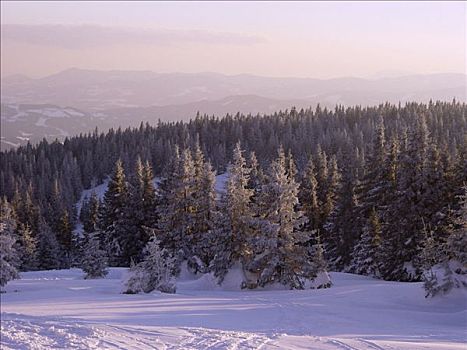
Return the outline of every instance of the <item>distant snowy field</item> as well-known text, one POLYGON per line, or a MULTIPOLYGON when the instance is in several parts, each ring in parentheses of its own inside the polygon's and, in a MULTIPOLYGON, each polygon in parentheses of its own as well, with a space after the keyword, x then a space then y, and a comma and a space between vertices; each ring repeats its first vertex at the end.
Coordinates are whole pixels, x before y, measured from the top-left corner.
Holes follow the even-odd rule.
POLYGON ((261 349, 404 349, 466 349, 467 303, 465 294, 459 291, 448 297, 425 299, 420 283, 386 282, 344 273, 331 273, 334 287, 323 290, 238 290, 238 274, 230 273, 223 288, 218 287, 209 275, 198 277, 183 273, 179 280, 177 294, 172 295, 157 293, 138 295, 121 295, 121 279, 127 269, 113 267, 106 279, 84 280, 82 271, 78 269, 21 273, 22 280, 11 281, 6 288, 7 293, 1 295, 1 349, 8 349, 261 349))

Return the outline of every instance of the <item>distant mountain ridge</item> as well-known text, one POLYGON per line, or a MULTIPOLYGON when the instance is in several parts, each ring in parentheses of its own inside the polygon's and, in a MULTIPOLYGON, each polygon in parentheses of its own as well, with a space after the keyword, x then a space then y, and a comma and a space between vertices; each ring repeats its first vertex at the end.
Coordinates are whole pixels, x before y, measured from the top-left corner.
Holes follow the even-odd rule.
POLYGON ((28 141, 37 142, 43 138, 54 139, 91 131, 96 127, 103 130, 113 127, 137 126, 142 121, 147 122, 187 120, 196 116, 197 112, 210 115, 223 116, 228 113, 259 114, 273 113, 280 110, 313 107, 318 104, 333 108, 336 104, 349 105, 376 105, 384 102, 403 103, 410 101, 425 102, 432 100, 452 100, 467 101, 467 76, 463 74, 447 74, 413 75, 401 77, 375 79, 339 78, 326 80, 307 78, 284 78, 262 77, 248 74, 226 75, 211 72, 190 74, 184 73, 157 73, 149 71, 96 71, 72 68, 43 78, 33 79, 19 74, 1 79, 1 90, 2 148, 15 147, 28 141))
POLYGON ((255 95, 273 99, 293 99, 306 100, 310 104, 323 103, 333 105, 337 103, 347 105, 361 104, 366 105, 375 104, 387 101, 396 103, 410 100, 421 101, 429 99, 466 99, 466 74, 445 74, 415 75, 393 78, 372 79, 350 78, 339 78, 324 80, 308 78, 279 78, 263 77, 245 74, 228 76, 216 73, 157 73, 149 71, 94 71, 73 68, 39 79, 21 77, 2 79, 2 102, 22 104, 27 103, 46 103, 63 106, 67 105, 86 110, 102 110, 121 107, 136 107, 161 106, 194 102, 202 100, 216 100, 235 95, 255 95))

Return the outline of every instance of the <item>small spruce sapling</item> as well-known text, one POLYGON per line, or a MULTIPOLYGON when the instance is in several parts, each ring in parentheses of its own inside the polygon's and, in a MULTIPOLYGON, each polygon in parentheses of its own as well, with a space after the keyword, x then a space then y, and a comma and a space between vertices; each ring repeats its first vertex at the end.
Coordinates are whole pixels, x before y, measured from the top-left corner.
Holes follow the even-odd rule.
POLYGON ((92 233, 88 233, 86 238, 86 242, 84 246, 84 254, 82 262, 82 269, 86 274, 85 279, 104 278, 107 274, 107 257, 105 252, 100 249, 100 244, 99 235, 96 231, 92 233))
POLYGON ((174 264, 174 260, 169 254, 167 250, 160 248, 160 243, 154 235, 147 244, 145 248, 145 256, 144 260, 130 268, 129 274, 124 284, 124 294, 136 294, 141 292, 148 293, 157 290, 166 293, 175 293, 176 287, 173 278, 174 264))

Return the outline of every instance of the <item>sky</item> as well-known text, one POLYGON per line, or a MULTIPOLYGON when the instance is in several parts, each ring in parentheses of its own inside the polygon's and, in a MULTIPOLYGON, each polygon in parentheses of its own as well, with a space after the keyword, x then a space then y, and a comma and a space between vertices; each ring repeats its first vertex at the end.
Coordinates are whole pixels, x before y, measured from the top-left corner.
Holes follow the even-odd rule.
POLYGON ((157 72, 215 72, 227 74, 252 74, 266 76, 282 76, 328 78, 348 76, 372 78, 382 76, 453 72, 466 73, 466 2, 244 2, 123 2, 53 1, 49 2, 1 1, 1 75, 23 74, 32 77, 43 77, 71 67, 102 70, 149 70, 157 72))

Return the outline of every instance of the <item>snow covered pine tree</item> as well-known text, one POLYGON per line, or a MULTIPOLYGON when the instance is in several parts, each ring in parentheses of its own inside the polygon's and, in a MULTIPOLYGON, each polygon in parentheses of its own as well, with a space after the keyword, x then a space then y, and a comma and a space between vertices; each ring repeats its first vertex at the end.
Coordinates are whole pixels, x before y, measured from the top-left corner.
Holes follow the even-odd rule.
POLYGON ((130 268, 129 274, 124 283, 124 294, 134 294, 142 292, 147 293, 157 290, 166 293, 175 293, 176 289, 173 277, 174 265, 174 260, 169 254, 167 250, 160 248, 160 243, 154 235, 149 241, 145 248, 145 256, 144 260, 130 268))
POLYGON ((86 274, 85 279, 101 278, 108 274, 107 267, 107 259, 106 252, 100 249, 100 241, 98 232, 94 232, 90 233, 85 233, 87 236, 85 240, 84 250, 84 254, 82 262, 82 269, 86 274))

